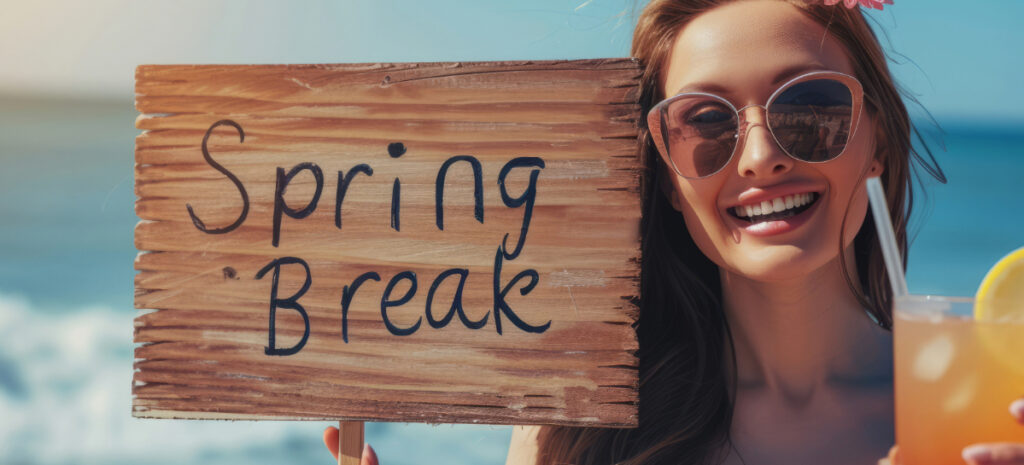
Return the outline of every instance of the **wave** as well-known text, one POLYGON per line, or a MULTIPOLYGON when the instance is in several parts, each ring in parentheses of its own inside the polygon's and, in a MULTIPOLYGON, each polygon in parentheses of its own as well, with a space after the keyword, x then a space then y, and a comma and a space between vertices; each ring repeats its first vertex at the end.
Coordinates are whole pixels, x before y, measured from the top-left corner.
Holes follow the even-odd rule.
MULTIPOLYGON (((131 416, 132 342, 134 311, 123 311, 104 306, 85 306, 57 313, 42 310, 22 297, 0 292, 0 462, 34 464, 77 463, 81 464, 192 463, 215 464, 301 463, 332 463, 320 440, 327 422, 219 421, 139 419, 131 416)), ((507 427, 477 426, 435 426, 411 424, 366 423, 366 438, 379 452, 382 463, 393 465, 412 464, 412 456, 442 463, 503 463, 511 430, 507 427)))

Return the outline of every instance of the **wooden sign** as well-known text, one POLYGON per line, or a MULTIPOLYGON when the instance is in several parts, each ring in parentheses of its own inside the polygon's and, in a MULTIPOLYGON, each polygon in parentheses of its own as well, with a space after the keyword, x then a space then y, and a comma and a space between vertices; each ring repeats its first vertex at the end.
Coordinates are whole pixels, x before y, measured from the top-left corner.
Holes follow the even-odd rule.
POLYGON ((266 66, 140 66, 136 75, 137 127, 145 131, 136 140, 137 247, 136 308, 156 310, 137 316, 133 412, 138 417, 218 419, 335 419, 461 423, 632 426, 637 424, 636 298, 639 292, 639 162, 636 152, 639 68, 631 59, 577 61, 266 66))

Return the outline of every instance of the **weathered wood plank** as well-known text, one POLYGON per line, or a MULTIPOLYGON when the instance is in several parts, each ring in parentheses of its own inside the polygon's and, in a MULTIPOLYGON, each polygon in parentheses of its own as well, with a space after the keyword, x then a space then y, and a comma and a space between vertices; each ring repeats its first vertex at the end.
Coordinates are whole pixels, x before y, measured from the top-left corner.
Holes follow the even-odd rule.
POLYGON ((638 66, 628 59, 541 62, 221 66, 140 66, 136 74, 137 127, 145 131, 136 138, 137 249, 135 307, 152 310, 137 316, 133 414, 144 417, 230 419, 308 419, 636 426, 637 374, 635 323, 639 273, 640 163, 635 154, 638 66))

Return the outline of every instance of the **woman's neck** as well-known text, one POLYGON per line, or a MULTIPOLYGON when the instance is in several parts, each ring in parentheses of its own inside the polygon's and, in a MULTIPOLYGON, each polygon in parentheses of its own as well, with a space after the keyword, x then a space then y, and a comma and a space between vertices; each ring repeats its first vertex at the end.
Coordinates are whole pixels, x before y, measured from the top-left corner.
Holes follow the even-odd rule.
MULTIPOLYGON (((766 389, 781 399, 806 399, 820 388, 842 386, 891 377, 891 334, 874 323, 847 284, 838 258, 820 269, 799 278, 775 282, 757 282, 723 270, 721 274, 723 293, 723 306, 732 334, 737 365, 737 385, 741 390, 746 387, 766 389)), ((847 253, 850 276, 856 276, 851 246, 847 253)))

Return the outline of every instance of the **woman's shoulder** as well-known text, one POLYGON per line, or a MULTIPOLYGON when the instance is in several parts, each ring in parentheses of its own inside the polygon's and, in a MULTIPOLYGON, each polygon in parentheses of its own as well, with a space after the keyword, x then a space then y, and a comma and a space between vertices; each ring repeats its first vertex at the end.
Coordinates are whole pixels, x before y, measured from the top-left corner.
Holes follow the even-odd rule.
POLYGON ((538 444, 537 440, 541 427, 536 425, 514 426, 506 461, 506 465, 535 465, 538 448, 538 444))

